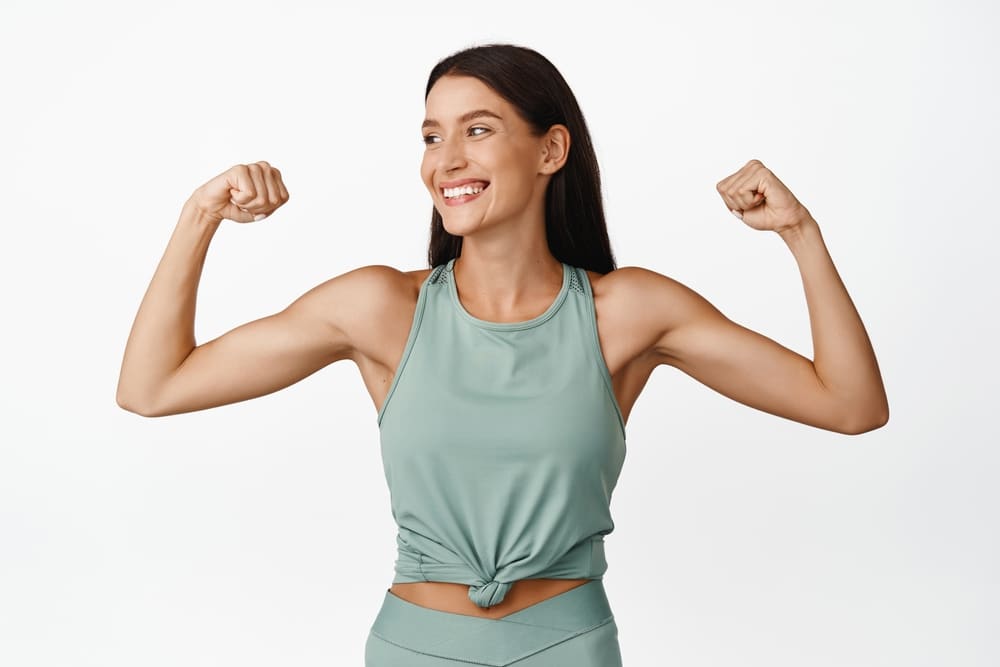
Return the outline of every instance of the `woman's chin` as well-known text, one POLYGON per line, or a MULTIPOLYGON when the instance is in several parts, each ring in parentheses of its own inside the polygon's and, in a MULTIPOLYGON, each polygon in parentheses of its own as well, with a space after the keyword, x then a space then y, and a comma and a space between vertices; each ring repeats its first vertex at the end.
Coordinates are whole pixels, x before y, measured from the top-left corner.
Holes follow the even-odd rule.
POLYGON ((446 232, 454 236, 464 236, 478 230, 483 221, 479 220, 457 220, 453 218, 449 221, 448 217, 442 216, 442 225, 446 232))

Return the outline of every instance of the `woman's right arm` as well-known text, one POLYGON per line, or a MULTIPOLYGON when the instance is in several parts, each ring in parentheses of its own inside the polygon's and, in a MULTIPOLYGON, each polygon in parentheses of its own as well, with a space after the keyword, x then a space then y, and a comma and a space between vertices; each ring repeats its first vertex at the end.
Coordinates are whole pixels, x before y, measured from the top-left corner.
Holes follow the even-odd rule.
POLYGON ((236 327, 222 336, 198 346, 193 333, 197 290, 208 247, 224 216, 240 222, 251 222, 254 214, 269 213, 288 200, 278 174, 264 162, 253 165, 238 165, 205 184, 184 205, 180 218, 138 310, 125 350, 116 396, 119 407, 149 417, 189 412, 242 401, 287 387, 335 361, 353 356, 354 341, 373 320, 391 282, 393 269, 377 266, 363 267, 331 279, 309 290, 280 312, 236 327), (227 209, 230 193, 239 210, 227 209), (208 204, 214 197, 217 207, 208 204), (215 192, 207 197, 206 188, 215 192))

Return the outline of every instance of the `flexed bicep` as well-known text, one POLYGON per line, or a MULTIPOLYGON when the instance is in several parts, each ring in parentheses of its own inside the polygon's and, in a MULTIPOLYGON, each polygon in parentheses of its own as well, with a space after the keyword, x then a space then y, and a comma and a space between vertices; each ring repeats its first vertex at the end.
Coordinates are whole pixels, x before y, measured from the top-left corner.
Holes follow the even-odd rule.
POLYGON ((378 309, 400 274, 389 266, 371 265, 347 272, 312 288, 280 312, 241 325, 195 348, 173 373, 162 383, 150 404, 141 411, 148 416, 161 416, 194 411, 234 403, 269 394, 296 383, 331 363, 352 357, 360 339, 378 318, 378 309))
POLYGON ((838 408, 836 398, 822 385, 811 360, 767 337, 727 318, 713 307, 696 317, 666 333, 659 339, 656 349, 662 364, 674 366, 703 384, 732 399, 754 408, 802 423, 833 431, 844 432, 845 417, 838 408))
POLYGON ((729 319, 705 298, 680 282, 651 271, 643 271, 641 287, 655 334, 651 351, 660 365, 673 366, 715 391, 750 407, 815 427, 847 433, 848 416, 838 398, 823 385, 811 360, 764 335, 729 319))

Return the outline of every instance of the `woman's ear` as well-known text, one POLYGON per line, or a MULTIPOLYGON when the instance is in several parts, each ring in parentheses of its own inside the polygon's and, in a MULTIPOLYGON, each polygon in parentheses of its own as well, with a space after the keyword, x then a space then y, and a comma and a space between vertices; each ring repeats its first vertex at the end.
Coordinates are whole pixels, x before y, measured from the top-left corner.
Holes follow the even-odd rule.
POLYGON ((542 162, 540 168, 540 174, 553 174, 563 167, 568 157, 571 141, 568 129, 563 124, 557 124, 550 127, 542 139, 542 162))

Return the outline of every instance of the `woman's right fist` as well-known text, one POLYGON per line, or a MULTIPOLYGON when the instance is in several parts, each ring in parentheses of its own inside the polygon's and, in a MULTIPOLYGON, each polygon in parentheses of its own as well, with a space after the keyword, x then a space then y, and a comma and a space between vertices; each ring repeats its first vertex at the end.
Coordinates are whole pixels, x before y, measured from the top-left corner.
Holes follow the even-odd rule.
POLYGON ((262 219, 288 201, 289 195, 282 181, 280 172, 264 160, 249 164, 237 164, 196 189, 189 199, 190 203, 214 220, 228 219, 242 223, 251 222, 262 219))

